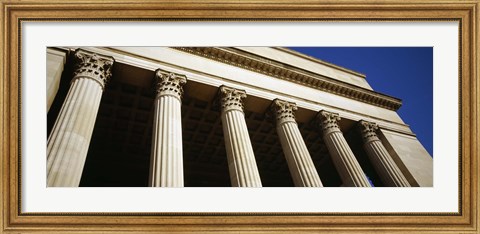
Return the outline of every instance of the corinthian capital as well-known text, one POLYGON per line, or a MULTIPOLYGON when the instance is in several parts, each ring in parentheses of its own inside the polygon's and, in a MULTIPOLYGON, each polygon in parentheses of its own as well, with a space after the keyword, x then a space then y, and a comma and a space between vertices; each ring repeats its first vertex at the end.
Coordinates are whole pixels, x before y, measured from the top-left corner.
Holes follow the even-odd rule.
POLYGON ((225 112, 231 110, 238 110, 243 112, 243 99, 247 97, 246 92, 243 90, 239 90, 237 89, 224 86, 219 87, 219 96, 221 108, 223 112, 225 112))
POLYGON ((277 125, 279 125, 286 122, 296 122, 295 119, 295 111, 298 109, 295 103, 289 102, 283 100, 277 99, 275 99, 272 104, 271 107, 271 112, 275 114, 275 118, 277 123, 277 125))
POLYGON ((318 122, 319 121, 323 134, 326 135, 332 132, 339 131, 340 131, 340 129, 338 125, 338 121, 342 120, 341 119, 337 113, 333 113, 322 110, 318 113, 317 118, 318 122))
POLYGON ((360 120, 358 124, 358 127, 361 133, 362 137, 365 143, 376 140, 380 140, 379 139, 377 136, 376 131, 378 128, 378 124, 375 123, 362 120, 360 120))
POLYGON ((156 88, 157 97, 168 95, 172 96, 181 100, 183 93, 183 86, 187 81, 186 76, 181 74, 174 73, 159 69, 157 69, 155 78, 156 88))
POLYGON ((80 49, 76 49, 74 56, 75 64, 73 77, 72 82, 78 78, 89 78, 99 83, 103 90, 112 75, 112 67, 114 63, 113 57, 101 55, 91 52, 80 49))

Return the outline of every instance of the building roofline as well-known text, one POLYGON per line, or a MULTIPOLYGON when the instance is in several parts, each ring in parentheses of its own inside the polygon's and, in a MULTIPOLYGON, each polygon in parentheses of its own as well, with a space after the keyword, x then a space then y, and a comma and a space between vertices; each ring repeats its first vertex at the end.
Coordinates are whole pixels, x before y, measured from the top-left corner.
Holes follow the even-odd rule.
POLYGON ((320 64, 333 68, 346 72, 353 75, 358 76, 365 79, 366 75, 362 73, 353 70, 337 65, 333 64, 323 60, 307 55, 293 50, 285 47, 271 47, 273 48, 293 55, 320 64))

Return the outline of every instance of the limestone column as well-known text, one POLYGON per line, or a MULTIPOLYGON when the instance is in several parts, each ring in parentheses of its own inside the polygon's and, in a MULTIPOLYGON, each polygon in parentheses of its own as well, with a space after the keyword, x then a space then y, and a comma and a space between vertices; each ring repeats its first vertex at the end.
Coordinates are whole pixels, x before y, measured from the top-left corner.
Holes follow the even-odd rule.
POLYGON ((322 183, 314 165, 308 150, 306 146, 295 119, 294 113, 297 108, 296 104, 281 100, 275 99, 272 104, 271 109, 275 114, 277 134, 278 134, 288 166, 294 182, 295 186, 300 187, 323 187, 322 183))
POLYGON ((75 63, 75 68, 70 88, 51 133, 47 145, 47 182, 48 186, 62 187, 76 187, 79 185, 89 146, 90 141, 92 134, 103 91, 106 83, 111 77, 111 72, 114 61, 113 58, 93 53, 79 49, 74 53, 75 63))
POLYGON ((261 187, 261 181, 255 159, 253 150, 249 136, 247 127, 243 110, 243 99, 246 98, 246 92, 242 90, 221 86, 219 90, 219 95, 221 107, 221 116, 229 168, 231 182, 233 187, 261 187))
POLYGON ((405 177, 401 171, 393 160, 384 146, 376 134, 376 130, 378 129, 378 124, 361 120, 358 125, 359 129, 361 133, 364 144, 364 148, 376 171, 379 175, 382 181, 386 186, 395 187, 410 187, 410 185, 405 177))
POLYGON ((185 75, 178 74, 165 71, 160 69, 156 71, 156 97, 154 103, 154 116, 152 136, 152 144, 151 161, 149 183, 150 187, 184 187, 183 162, 182 129, 181 120, 181 99, 183 92, 183 87, 187 80, 185 75))
POLYGON ((367 178, 355 157, 343 135, 338 125, 340 118, 338 114, 328 112, 323 110, 319 112, 318 117, 323 134, 323 138, 335 166, 342 180, 344 186, 349 187, 371 187, 371 186, 367 178))
POLYGON ((64 67, 66 61, 67 53, 55 49, 47 48, 47 72, 46 76, 47 80, 46 79, 47 93, 47 113, 54 100, 56 95, 59 88, 60 81, 64 67))

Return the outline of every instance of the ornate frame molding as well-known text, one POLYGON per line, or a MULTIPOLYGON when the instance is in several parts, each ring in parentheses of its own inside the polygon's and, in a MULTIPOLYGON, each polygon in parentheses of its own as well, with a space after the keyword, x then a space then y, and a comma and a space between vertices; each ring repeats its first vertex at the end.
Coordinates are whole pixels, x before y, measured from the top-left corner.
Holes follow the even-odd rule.
POLYGON ((59 0, 4 0, 0 2, 1 36, 0 78, 1 144, 1 214, 0 231, 6 233, 104 233, 135 232, 139 233, 154 232, 219 232, 228 233, 249 232, 263 233, 267 232, 284 233, 313 232, 343 233, 347 232, 364 233, 378 232, 393 233, 415 232, 420 233, 478 233, 479 214, 478 167, 479 136, 478 131, 479 85, 478 46, 479 0, 473 0, 404 0, 383 0, 370 2, 363 0, 315 1, 307 0, 290 1, 248 0, 241 2, 233 0, 198 2, 188 0, 168 1, 153 1, 107 0, 103 1, 85 0, 74 0, 67 2, 59 0), (20 87, 21 83, 21 22, 32 21, 162 21, 338 21, 457 21, 460 26, 459 70, 461 94, 460 98, 459 149, 459 211, 454 213, 326 213, 319 214, 305 213, 200 213, 178 214, 124 213, 25 213, 20 211, 21 199, 20 193, 21 143, 20 129, 21 111, 20 87))

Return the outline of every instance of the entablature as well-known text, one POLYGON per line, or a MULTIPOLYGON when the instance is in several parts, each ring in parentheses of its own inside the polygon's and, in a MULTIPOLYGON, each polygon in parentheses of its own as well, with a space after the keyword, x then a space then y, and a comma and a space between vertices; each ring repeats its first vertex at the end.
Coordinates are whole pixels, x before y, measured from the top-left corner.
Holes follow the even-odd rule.
POLYGON ((296 83, 317 89, 326 92, 345 97, 359 101, 395 111, 399 109, 402 103, 400 99, 383 94, 361 87, 337 80, 286 64, 271 60, 255 55, 246 53, 235 48, 225 47, 174 47, 172 48, 224 63, 246 69, 266 75, 296 83))

